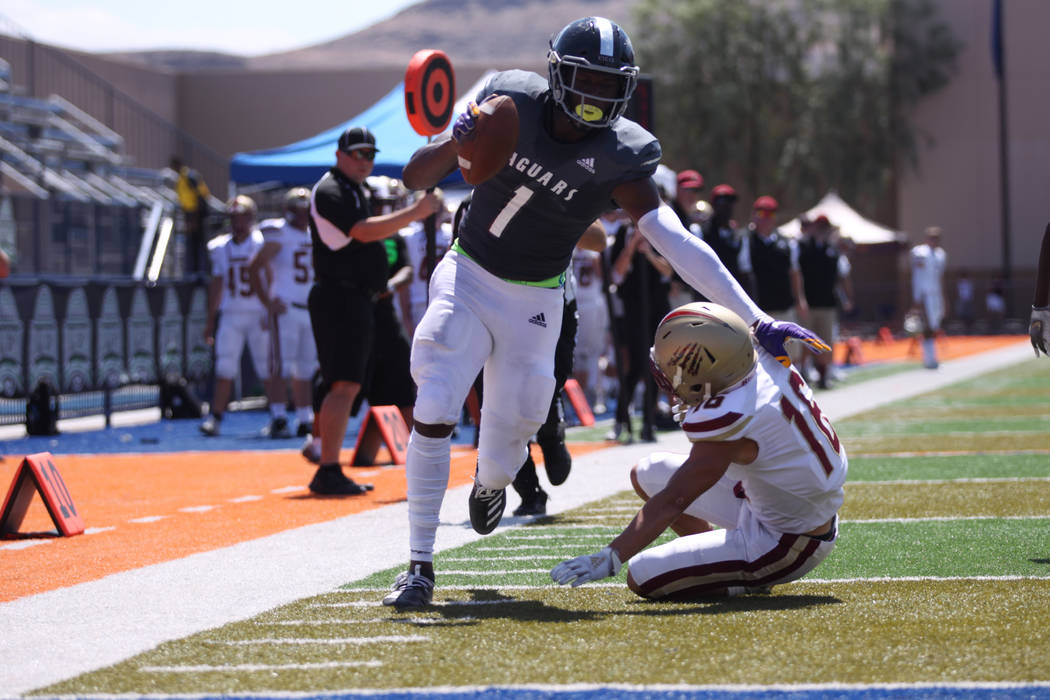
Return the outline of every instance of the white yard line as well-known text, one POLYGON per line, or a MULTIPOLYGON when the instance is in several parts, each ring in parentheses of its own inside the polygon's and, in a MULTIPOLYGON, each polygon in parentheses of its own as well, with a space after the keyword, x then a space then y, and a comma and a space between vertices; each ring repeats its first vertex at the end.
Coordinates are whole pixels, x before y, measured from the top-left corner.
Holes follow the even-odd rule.
MULTIPOLYGON (((302 598, 332 591, 341 585, 407 561, 407 504, 397 504, 142 568, 0 604, 0 659, 0 697, 12 696, 117 662, 160 644, 255 615, 302 598)), ((1027 341, 1007 348, 943 364, 938 371, 919 369, 820 394, 818 400, 825 413, 837 419, 1023 360, 1033 360, 1027 341)), ((636 444, 600 450, 575 459, 571 479, 552 490, 547 512, 554 514, 630 489, 628 470, 633 463, 657 449, 686 451, 689 443, 681 432, 660 433, 658 444, 636 444)), ((468 525, 467 501, 470 485, 450 490, 445 499, 437 542, 438 552, 482 539, 468 525)), ((507 515, 497 533, 528 521, 507 515)), ((303 490, 300 485, 271 492, 303 490)))

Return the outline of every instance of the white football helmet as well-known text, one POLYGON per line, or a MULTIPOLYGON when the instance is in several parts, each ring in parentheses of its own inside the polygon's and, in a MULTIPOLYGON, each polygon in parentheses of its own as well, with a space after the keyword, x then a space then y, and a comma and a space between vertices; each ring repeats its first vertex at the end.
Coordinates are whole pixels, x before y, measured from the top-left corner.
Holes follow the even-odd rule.
POLYGON ((679 307, 665 316, 658 326, 650 353, 651 370, 661 388, 677 397, 686 405, 695 406, 730 387, 749 375, 756 365, 757 359, 749 328, 741 318, 725 307, 709 302, 696 302, 679 307))

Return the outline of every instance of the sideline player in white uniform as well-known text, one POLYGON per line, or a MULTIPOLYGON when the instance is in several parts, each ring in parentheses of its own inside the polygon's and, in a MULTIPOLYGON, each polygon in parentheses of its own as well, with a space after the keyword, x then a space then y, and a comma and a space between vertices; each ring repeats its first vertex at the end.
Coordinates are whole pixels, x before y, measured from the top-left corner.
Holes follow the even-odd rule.
MULTIPOLYGON (((555 386, 554 361, 564 308, 563 279, 580 236, 613 200, 637 222, 640 231, 677 267, 682 278, 756 323, 756 336, 781 355, 785 338, 794 337, 827 348, 815 335, 794 324, 775 322, 760 311, 723 267, 711 249, 685 229, 673 211, 661 202, 652 177, 662 153, 657 139, 639 125, 621 116, 629 103, 639 71, 629 39, 623 29, 604 17, 588 17, 571 22, 551 40, 548 78, 524 71, 497 72, 475 96, 479 104, 492 94, 507 95, 514 103, 520 119, 516 150, 498 173, 476 186, 455 243, 436 267, 430 283, 431 300, 413 338, 411 366, 418 393, 406 460, 410 561, 383 602, 398 608, 416 608, 431 603, 434 583, 433 550, 449 475, 451 435, 471 386, 483 368, 485 393, 479 430, 477 474, 467 505, 474 530, 485 535, 498 526, 506 504, 506 490, 526 458, 528 441, 548 415, 555 386)), ((473 103, 457 120, 451 133, 419 149, 403 170, 405 185, 414 190, 433 187, 458 167, 458 143, 472 134, 482 108, 473 103)))
MULTIPOLYGON (((285 197, 285 218, 262 221, 260 228, 265 242, 252 261, 250 268, 253 287, 263 304, 268 309, 271 333, 271 379, 275 399, 283 395, 285 381, 290 379, 297 420, 299 437, 311 434, 314 415, 312 407, 312 377, 318 366, 317 354, 307 302, 313 282, 312 248, 309 225, 310 191, 302 186, 288 191, 285 197), (272 285, 266 285, 264 271, 271 269, 272 285)), ((271 438, 291 437, 283 401, 273 400, 271 404, 271 438)))
POLYGON ((609 315, 603 289, 602 252, 577 247, 573 252, 572 269, 576 282, 576 291, 578 326, 574 356, 574 376, 581 385, 590 404, 596 408, 599 401, 604 405, 604 399, 599 389, 602 379, 599 361, 608 344, 609 315))
POLYGON ((215 379, 210 411, 200 425, 200 431, 206 436, 218 435, 221 420, 232 391, 233 379, 237 374, 244 346, 248 344, 257 374, 269 388, 269 335, 266 322, 266 309, 253 291, 249 268, 251 260, 263 244, 262 234, 255 228, 256 204, 249 196, 238 195, 227 202, 226 211, 230 217, 231 233, 218 236, 207 242, 211 265, 211 279, 209 284, 207 320, 204 332, 205 341, 215 347, 215 379), (215 334, 216 318, 221 313, 217 334, 215 334))
POLYGON ((550 572, 556 583, 576 585, 616 575, 623 561, 629 560, 628 587, 640 596, 655 599, 707 597, 769 591, 767 587, 799 579, 822 562, 836 545, 837 533, 836 514, 843 501, 847 464, 846 452, 827 417, 822 414, 800 374, 755 346, 747 325, 727 308, 701 301, 677 308, 660 321, 651 353, 654 376, 686 409, 682 425, 693 444, 689 455, 655 452, 632 468, 632 484, 646 502, 625 530, 600 552, 564 561, 550 572), (681 536, 669 543, 644 549, 669 527, 681 536))
POLYGON ((936 369, 939 365, 935 342, 936 336, 940 329, 945 311, 945 298, 943 286, 943 277, 946 266, 946 252, 940 245, 942 231, 940 227, 932 226, 925 229, 926 241, 912 248, 910 252, 912 295, 912 312, 920 312, 923 322, 922 351, 924 366, 930 369, 936 369))
MULTIPOLYGON (((425 312, 428 301, 427 291, 429 275, 426 257, 426 238, 423 222, 415 222, 399 232, 405 243, 413 270, 413 277, 405 292, 408 308, 401 309, 406 331, 410 339, 425 312)), ((435 242, 436 260, 440 260, 450 248, 452 236, 452 225, 446 209, 443 207, 435 233, 435 242)), ((399 304, 405 304, 404 297, 400 297, 399 304)))

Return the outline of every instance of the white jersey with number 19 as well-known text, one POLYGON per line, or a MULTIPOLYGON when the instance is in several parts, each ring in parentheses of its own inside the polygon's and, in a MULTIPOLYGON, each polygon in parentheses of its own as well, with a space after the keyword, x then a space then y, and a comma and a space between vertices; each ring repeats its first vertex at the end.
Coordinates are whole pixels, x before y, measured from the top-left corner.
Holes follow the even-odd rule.
POLYGON ((263 314, 265 309, 252 288, 249 267, 250 261, 263 245, 263 237, 259 230, 255 229, 242 242, 237 242, 229 232, 208 241, 208 249, 212 267, 212 276, 223 278, 223 293, 220 309, 222 313, 239 312, 256 312, 263 314))

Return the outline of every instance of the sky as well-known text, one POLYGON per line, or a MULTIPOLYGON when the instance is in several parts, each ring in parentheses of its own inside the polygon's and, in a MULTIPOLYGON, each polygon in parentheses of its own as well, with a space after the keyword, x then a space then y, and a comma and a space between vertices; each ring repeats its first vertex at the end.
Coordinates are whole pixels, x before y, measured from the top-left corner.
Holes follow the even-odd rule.
POLYGON ((246 56, 296 49, 349 34, 388 18, 418 0, 213 0, 0 0, 0 33, 28 37, 41 42, 92 52, 155 49, 182 49, 211 50, 246 56))

